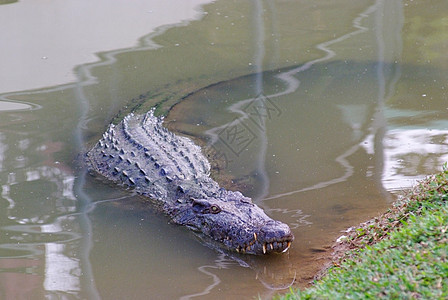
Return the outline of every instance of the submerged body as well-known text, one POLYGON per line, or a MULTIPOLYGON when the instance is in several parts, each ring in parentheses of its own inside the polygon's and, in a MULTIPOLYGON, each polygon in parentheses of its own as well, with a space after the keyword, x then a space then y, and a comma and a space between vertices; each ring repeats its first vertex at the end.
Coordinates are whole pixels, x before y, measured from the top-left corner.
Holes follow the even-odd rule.
POLYGON ((161 205, 162 209, 174 223, 186 226, 224 248, 242 253, 254 254, 281 253, 287 250, 294 238, 289 227, 283 223, 272 219, 265 214, 263 210, 253 203, 250 198, 244 196, 239 192, 230 191, 220 187, 210 176, 210 164, 201 151, 189 138, 177 136, 162 126, 163 119, 155 117, 151 111, 144 115, 128 115, 118 126, 111 125, 101 139, 87 154, 89 168, 115 182, 133 187, 139 194, 149 197, 161 205))

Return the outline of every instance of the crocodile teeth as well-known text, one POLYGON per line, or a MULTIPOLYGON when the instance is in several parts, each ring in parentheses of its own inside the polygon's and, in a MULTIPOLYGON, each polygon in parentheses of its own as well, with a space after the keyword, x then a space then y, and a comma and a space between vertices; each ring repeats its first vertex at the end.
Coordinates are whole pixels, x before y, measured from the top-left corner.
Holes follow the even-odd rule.
POLYGON ((269 245, 272 251, 274 248, 272 243, 271 242, 269 245))
POLYGON ((266 254, 267 250, 266 248, 266 244, 263 244, 263 254, 266 254))
POLYGON ((257 241, 257 235, 254 231, 253 236, 254 234, 254 240, 257 241))

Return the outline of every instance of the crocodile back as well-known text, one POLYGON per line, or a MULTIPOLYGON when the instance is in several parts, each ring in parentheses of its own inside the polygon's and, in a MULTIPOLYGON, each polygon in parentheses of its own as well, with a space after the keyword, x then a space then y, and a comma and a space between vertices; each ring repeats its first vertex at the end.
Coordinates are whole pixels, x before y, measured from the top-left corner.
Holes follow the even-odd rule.
POLYGON ((168 193, 178 186, 180 182, 196 183, 209 182, 210 164, 201 151, 200 147, 194 144, 190 139, 176 135, 169 131, 162 125, 163 119, 154 116, 153 109, 144 115, 137 115, 131 114, 127 116, 117 126, 111 125, 100 140, 87 154, 88 161, 91 168, 110 180, 134 187, 140 193, 155 199, 166 199, 168 193))

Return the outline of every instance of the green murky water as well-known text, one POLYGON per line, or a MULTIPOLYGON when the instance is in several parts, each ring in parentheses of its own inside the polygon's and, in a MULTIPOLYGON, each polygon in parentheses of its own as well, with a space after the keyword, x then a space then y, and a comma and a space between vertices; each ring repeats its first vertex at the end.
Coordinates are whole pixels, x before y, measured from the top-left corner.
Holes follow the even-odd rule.
MULTIPOLYGON (((122 46, 98 53, 99 60, 91 62, 90 58, 72 65, 75 76, 59 83, 43 85, 51 76, 22 77, 21 90, 10 90, 19 83, 6 81, 36 63, 57 71, 51 62, 62 49, 47 56, 39 52, 39 39, 35 39, 36 49, 15 55, 39 60, 1 70, 0 100, 0 298, 135 299, 162 299, 267 298, 292 286, 306 285, 321 267, 332 243, 342 230, 377 214, 390 205, 398 191, 411 185, 419 178, 437 171, 448 158, 448 55, 447 4, 441 1, 341 1, 337 4, 324 1, 305 2, 263 1, 217 1, 204 6, 180 25, 164 27, 137 37, 132 45, 122 46), (153 211, 141 198, 87 175, 78 155, 98 139, 109 122, 134 109, 144 111, 157 103, 161 114, 176 104, 168 114, 167 127, 193 137, 200 142, 214 164, 214 175, 223 185, 243 191, 275 218, 288 223, 293 229, 296 239, 289 253, 280 256, 259 258, 220 254, 198 242, 188 230, 168 224, 167 218, 153 211)), ((146 17, 154 18, 163 8, 142 7, 146 17)), ((62 33, 71 34, 69 19, 57 20, 63 24, 62 33)), ((73 4, 54 6, 53 18, 73 4)), ((84 37, 73 35, 69 45, 75 47, 84 37)), ((15 8, 20 2, 0 6, 0 11, 15 8)), ((24 12, 30 8, 26 2, 17 11, 24 12)), ((76 54, 66 53, 66 61, 72 61, 76 54)), ((108 28, 118 35, 120 28, 108 28)))

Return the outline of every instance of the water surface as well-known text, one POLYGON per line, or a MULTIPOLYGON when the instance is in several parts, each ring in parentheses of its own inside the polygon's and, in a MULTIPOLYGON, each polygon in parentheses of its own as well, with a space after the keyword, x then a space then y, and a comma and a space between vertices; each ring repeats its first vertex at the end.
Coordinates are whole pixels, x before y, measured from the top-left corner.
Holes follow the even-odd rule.
MULTIPOLYGON (((51 71, 20 78, 20 85, 3 83, 0 100, 0 297, 7 299, 33 298, 102 299, 162 299, 267 298, 290 287, 306 285, 323 265, 332 243, 344 229, 378 214, 390 206, 399 191, 426 175, 437 171, 448 158, 447 61, 447 3, 439 1, 378 1, 343 1, 336 4, 320 1, 307 2, 219 1, 198 8, 195 3, 176 19, 164 19, 169 26, 139 30, 127 26, 124 35, 135 36, 124 44, 118 43, 121 35, 113 36, 120 26, 105 22, 109 47, 98 48, 99 43, 92 41, 84 59, 70 52, 65 52, 66 71, 75 73, 57 82, 62 66, 45 66, 51 71), (200 243, 189 230, 169 224, 166 218, 152 209, 145 200, 87 174, 79 155, 99 138, 109 122, 132 110, 143 111, 158 102, 158 113, 168 113, 167 126, 173 130, 192 137, 200 144, 213 163, 215 178, 227 187, 241 190, 273 217, 291 225, 297 239, 286 255, 258 258, 218 252, 200 243)), ((35 69, 35 62, 48 64, 53 56, 38 52, 46 43, 24 33, 16 32, 25 42, 35 45, 36 51, 17 52, 1 72, 3 78, 35 69), (12 64, 23 56, 23 65, 12 64)), ((73 34, 67 26, 74 21, 60 19, 60 31, 67 34, 68 46, 85 42, 90 33, 73 34)), ((31 23, 38 19, 29 19, 27 1, 0 6, 0 10, 15 9, 31 23)), ((140 18, 168 15, 146 6, 133 12, 140 18)), ((124 9, 119 4, 110 4, 104 14, 112 16, 124 9)), ((67 11, 73 3, 67 2, 50 8, 67 11)))

